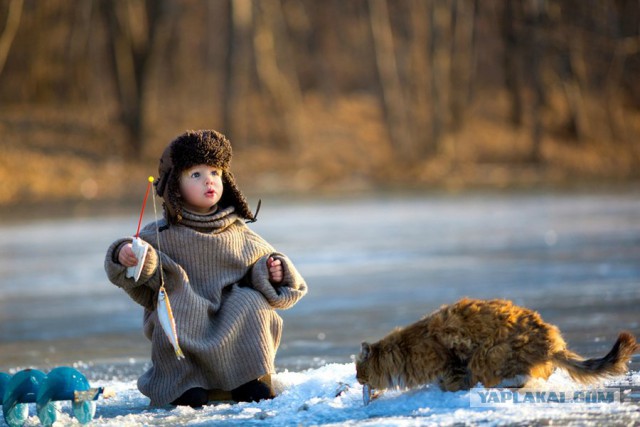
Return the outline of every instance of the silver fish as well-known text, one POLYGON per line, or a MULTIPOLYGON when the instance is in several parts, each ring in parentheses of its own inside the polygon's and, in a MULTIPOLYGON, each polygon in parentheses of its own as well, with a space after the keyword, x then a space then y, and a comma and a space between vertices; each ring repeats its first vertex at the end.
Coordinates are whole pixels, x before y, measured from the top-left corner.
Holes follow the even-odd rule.
POLYGON ((370 385, 364 383, 363 388, 363 401, 365 406, 367 406, 370 402, 372 398, 373 390, 370 385))
POLYGON ((185 357, 179 345, 175 322, 172 312, 168 296, 164 287, 161 287, 158 294, 157 311, 158 318, 163 329, 166 335, 174 348, 177 359, 183 359, 185 357))

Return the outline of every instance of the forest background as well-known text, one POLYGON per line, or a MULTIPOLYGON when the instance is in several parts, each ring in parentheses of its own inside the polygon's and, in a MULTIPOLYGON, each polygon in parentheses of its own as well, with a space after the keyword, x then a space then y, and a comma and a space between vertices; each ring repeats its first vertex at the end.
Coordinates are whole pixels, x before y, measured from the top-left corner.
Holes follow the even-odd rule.
POLYGON ((139 200, 166 144, 187 129, 214 128, 228 135, 235 149, 232 167, 242 189, 257 196, 267 193, 307 195, 357 191, 528 187, 533 188, 637 182, 640 174, 640 2, 635 0, 32 0, 0 0, 0 207, 70 204, 139 200))

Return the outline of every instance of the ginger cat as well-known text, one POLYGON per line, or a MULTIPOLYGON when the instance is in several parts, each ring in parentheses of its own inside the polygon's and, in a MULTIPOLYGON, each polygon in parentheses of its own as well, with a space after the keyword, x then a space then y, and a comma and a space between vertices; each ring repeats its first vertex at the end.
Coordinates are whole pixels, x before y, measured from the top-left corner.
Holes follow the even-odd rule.
POLYGON ((585 360, 568 349, 557 327, 544 322, 538 313, 515 305, 505 300, 485 300, 463 299, 454 304, 443 306, 438 310, 411 325, 393 331, 381 340, 372 344, 363 342, 361 351, 356 361, 356 378, 363 387, 365 404, 370 400, 372 391, 393 388, 411 388, 436 381, 444 391, 467 390, 481 382, 485 387, 494 387, 506 381, 516 381, 517 386, 524 386, 529 381, 537 378, 546 380, 556 367, 566 370, 573 380, 586 384, 602 378, 626 373, 628 362, 633 354, 640 350, 633 335, 622 331, 610 352, 604 357, 585 360))

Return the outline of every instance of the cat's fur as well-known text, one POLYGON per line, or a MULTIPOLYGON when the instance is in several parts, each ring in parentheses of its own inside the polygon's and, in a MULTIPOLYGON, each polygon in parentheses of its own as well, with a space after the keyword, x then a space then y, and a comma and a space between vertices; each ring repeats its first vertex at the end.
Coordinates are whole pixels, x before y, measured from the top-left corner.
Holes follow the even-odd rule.
POLYGON ((627 363, 633 354, 640 350, 633 335, 622 331, 610 352, 604 357, 585 360, 568 349, 557 327, 544 322, 537 312, 517 306, 506 300, 482 300, 464 299, 452 305, 446 305, 415 323, 395 330, 375 344, 362 343, 362 350, 356 361, 357 380, 368 389, 409 388, 436 382, 446 391, 466 390, 480 383, 486 387, 502 385, 505 380, 517 380, 516 386, 526 386, 527 381, 535 379, 547 379, 556 367, 566 370, 573 380, 583 383, 589 383, 605 377, 623 374, 627 371, 627 363))

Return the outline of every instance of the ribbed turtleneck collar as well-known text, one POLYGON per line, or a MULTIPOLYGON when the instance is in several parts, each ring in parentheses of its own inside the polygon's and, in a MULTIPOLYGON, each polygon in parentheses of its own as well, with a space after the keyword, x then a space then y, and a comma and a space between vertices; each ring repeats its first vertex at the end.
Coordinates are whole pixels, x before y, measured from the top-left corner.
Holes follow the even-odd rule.
POLYGON ((185 210, 182 213, 182 219, 179 224, 181 224, 199 231, 208 232, 219 232, 225 229, 235 222, 238 218, 238 216, 235 212, 235 207, 231 206, 223 209, 219 209, 212 213, 208 214, 198 214, 185 210))

